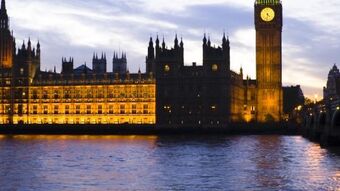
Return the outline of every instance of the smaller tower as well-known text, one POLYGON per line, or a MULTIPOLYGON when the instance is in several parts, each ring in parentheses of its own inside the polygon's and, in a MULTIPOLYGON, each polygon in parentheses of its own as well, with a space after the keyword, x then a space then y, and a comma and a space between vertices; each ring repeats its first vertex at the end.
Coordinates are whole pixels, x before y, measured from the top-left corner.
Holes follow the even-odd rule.
POLYGON ((146 58, 146 73, 155 73, 155 51, 152 37, 150 37, 149 45, 148 50, 148 54, 146 58))
POLYGON ((74 64, 73 58, 69 58, 68 62, 66 58, 62 58, 62 69, 61 73, 65 75, 68 75, 73 74, 73 70, 74 64))
POLYGON ((15 51, 14 38, 9 28, 9 18, 7 12, 5 1, 6 0, 2 0, 1 2, 0 17, 0 62, 0 68, 7 69, 11 69, 13 65, 14 54, 13 54, 15 51))
POLYGON ((106 52, 105 54, 102 52, 101 58, 98 58, 98 55, 95 53, 94 52, 92 63, 92 68, 94 73, 97 74, 103 74, 107 72, 107 67, 106 52))
POLYGON ((122 53, 120 58, 118 54, 119 53, 114 52, 113 63, 112 61, 113 65, 113 73, 117 73, 121 75, 122 75, 126 74, 127 68, 127 58, 126 53, 122 53))

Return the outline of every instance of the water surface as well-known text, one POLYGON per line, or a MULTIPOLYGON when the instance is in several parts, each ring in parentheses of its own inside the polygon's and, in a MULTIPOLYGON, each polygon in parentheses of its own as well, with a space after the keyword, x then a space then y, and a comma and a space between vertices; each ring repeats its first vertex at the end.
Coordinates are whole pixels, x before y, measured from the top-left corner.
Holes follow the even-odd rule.
POLYGON ((138 136, 0 136, 0 180, 1 190, 121 190, 232 190, 340 190, 340 151, 333 149, 322 149, 318 144, 312 143, 302 137, 276 136, 180 136, 172 137, 138 136))

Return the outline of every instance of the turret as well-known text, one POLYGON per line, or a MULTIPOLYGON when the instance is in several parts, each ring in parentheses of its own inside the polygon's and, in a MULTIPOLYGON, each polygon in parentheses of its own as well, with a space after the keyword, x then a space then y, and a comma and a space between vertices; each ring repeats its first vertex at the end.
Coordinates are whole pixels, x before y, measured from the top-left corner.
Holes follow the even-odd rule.
POLYGON ((207 41, 206 34, 204 34, 203 42, 203 46, 206 46, 207 45, 207 41))
POLYGON ((66 58, 62 58, 62 69, 61 73, 64 74, 69 75, 73 73, 73 69, 74 63, 73 58, 69 58, 69 60, 68 62, 66 58))
POLYGON ((9 20, 6 7, 5 0, 2 0, 1 2, 0 17, 0 28, 3 29, 9 29, 9 20))
POLYGON ((164 37, 163 36, 162 49, 165 50, 166 46, 164 37))
POLYGON ((155 65, 154 67, 155 59, 155 51, 153 43, 153 40, 151 36, 150 38, 148 50, 148 54, 146 58, 146 72, 148 73, 153 72, 154 74, 155 70, 155 65))
POLYGON ((176 34, 174 42, 174 47, 175 49, 179 47, 179 40, 178 42, 177 34, 176 34))
POLYGON ((94 73, 97 74, 103 74, 107 72, 107 68, 106 53, 105 55, 103 51, 100 58, 99 59, 97 53, 94 53, 92 63, 92 68, 94 73))
POLYGON ((119 53, 114 53, 114 56, 112 62, 113 69, 113 73, 117 73, 123 75, 126 73, 127 69, 127 57, 126 53, 122 53, 121 56, 121 57, 117 54, 119 53))
POLYGON ((31 42, 30 37, 28 41, 28 45, 27 49, 29 54, 31 54, 32 49, 31 44, 31 42))
POLYGON ((37 49, 36 53, 37 51, 37 55, 40 59, 40 52, 41 54, 40 46, 40 42, 38 41, 37 45, 37 49))

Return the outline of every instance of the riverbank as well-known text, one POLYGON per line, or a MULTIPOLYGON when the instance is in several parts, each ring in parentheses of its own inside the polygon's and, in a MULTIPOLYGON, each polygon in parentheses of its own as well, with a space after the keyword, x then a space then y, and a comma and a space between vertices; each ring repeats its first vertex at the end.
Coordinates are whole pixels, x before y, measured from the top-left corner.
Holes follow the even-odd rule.
POLYGON ((6 135, 7 134, 37 134, 50 135, 48 134, 57 135, 169 135, 176 134, 174 135, 183 134, 214 134, 221 135, 219 134, 234 135, 301 135, 301 131, 297 126, 285 124, 233 124, 226 127, 161 127, 154 125, 6 125, 0 126, 0 134, 6 135))

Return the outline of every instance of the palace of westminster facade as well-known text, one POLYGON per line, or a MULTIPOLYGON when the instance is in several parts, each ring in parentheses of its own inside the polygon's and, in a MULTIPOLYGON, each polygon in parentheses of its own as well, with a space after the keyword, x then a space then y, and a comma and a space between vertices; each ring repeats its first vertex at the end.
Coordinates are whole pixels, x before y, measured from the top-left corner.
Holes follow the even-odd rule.
POLYGON ((282 116, 282 50, 281 46, 282 24, 282 3, 278 0, 257 0, 255 7, 257 80, 245 79, 241 68, 240 74, 230 70, 230 46, 229 39, 223 36, 221 47, 213 47, 210 40, 204 36, 203 43, 203 65, 196 65, 188 66, 184 65, 184 45, 182 40, 175 39, 173 48, 168 49, 164 41, 150 39, 146 61, 146 73, 130 74, 127 70, 127 59, 125 54, 119 55, 115 54, 112 61, 113 71, 107 72, 107 60, 105 54, 93 56, 92 69, 88 68, 86 64, 75 68, 72 58, 68 59, 62 58, 62 73, 40 71, 41 50, 39 42, 34 48, 30 40, 17 49, 15 39, 9 28, 9 20, 4 0, 2 0, 0 14, 0 81, 1 85, 0 94, 0 124, 153 124, 176 127, 187 126, 221 126, 233 122, 255 121, 264 122, 269 120, 280 121, 282 116))

